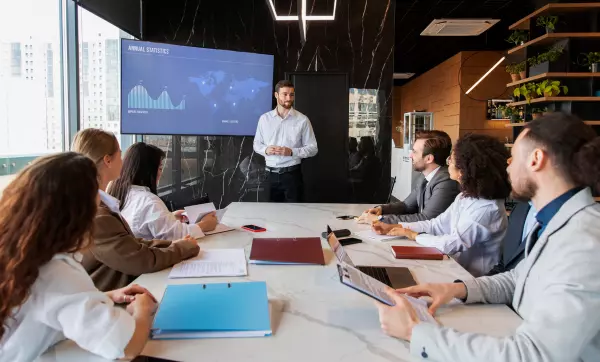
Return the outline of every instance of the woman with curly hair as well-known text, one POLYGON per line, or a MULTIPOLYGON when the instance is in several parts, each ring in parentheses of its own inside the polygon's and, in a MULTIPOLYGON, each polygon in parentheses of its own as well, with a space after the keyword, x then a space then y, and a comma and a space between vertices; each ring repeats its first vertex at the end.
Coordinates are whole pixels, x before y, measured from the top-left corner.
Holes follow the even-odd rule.
POLYGON ((105 293, 100 292, 77 259, 80 251, 88 246, 92 238, 94 219, 99 201, 97 171, 93 162, 85 156, 69 152, 40 158, 21 172, 5 190, 0 201, 0 361, 32 361, 61 339, 69 338, 81 347, 105 358, 113 359, 125 357, 132 358, 141 352, 147 339, 156 305, 154 297, 145 289, 135 285, 105 293), (127 304, 125 309, 114 307, 115 303, 127 304))
POLYGON ((501 245, 508 223, 503 200, 509 196, 511 189, 506 168, 509 155, 503 144, 490 136, 474 134, 468 134, 458 140, 451 155, 447 160, 450 178, 458 182, 461 191, 449 208, 437 217, 431 220, 393 225, 375 222, 372 229, 381 234, 404 236, 424 246, 434 247, 451 256, 473 275, 477 277, 486 274, 499 260, 501 245))

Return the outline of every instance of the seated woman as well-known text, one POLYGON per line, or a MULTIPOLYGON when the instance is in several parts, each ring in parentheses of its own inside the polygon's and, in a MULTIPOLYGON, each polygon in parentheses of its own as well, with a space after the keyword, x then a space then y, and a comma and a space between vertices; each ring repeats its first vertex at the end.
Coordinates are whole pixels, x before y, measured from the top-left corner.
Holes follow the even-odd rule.
POLYGON ((434 247, 451 256, 475 277, 485 275, 499 260, 502 241, 508 224, 504 201, 509 195, 511 189, 506 169, 509 155, 503 144, 490 136, 471 134, 460 138, 447 162, 450 178, 459 182, 461 192, 448 209, 437 217, 431 220, 395 225, 374 222, 373 229, 380 234, 404 236, 424 246, 434 247))
POLYGON ((124 156, 122 169, 119 178, 111 183, 107 193, 116 198, 120 203, 121 214, 130 226, 133 233, 136 237, 147 239, 164 239, 168 240, 184 238, 187 234, 196 239, 204 236, 203 232, 214 230, 218 221, 214 213, 204 216, 200 222, 189 225, 183 222, 182 210, 171 213, 165 204, 157 195, 157 186, 163 170, 163 164, 166 154, 158 147, 141 142, 131 145, 124 156))
POLYGON ((122 167, 121 152, 117 139, 113 134, 99 129, 86 129, 77 133, 73 141, 72 150, 83 154, 94 161, 98 169, 100 197, 102 201, 96 215, 94 225, 94 242, 92 246, 84 251, 82 264, 94 281, 97 288, 103 291, 124 287, 141 274, 155 272, 169 267, 185 259, 198 255, 199 247, 196 240, 189 236, 173 241, 136 239, 126 221, 120 216, 119 201, 105 192, 108 184, 119 176, 122 167))
POLYGON ((148 291, 136 285, 105 293, 100 292, 78 261, 78 252, 88 246, 99 199, 96 167, 91 160, 79 154, 68 152, 40 158, 23 170, 5 190, 0 201, 0 298, 0 360, 5 361, 33 361, 56 343, 66 338, 71 339, 84 349, 108 359, 133 358, 142 351, 150 331, 156 301, 148 291), (114 303, 127 304, 125 308, 116 308, 114 303))

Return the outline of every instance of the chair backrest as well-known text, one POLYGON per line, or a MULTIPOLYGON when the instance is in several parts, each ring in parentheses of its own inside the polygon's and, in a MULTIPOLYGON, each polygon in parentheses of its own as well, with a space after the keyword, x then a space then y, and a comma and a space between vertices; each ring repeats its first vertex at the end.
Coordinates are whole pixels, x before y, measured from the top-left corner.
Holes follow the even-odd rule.
POLYGON ((386 203, 390 203, 391 201, 392 193, 395 185, 396 179, 396 177, 394 176, 392 176, 390 181, 390 185, 389 192, 386 203))

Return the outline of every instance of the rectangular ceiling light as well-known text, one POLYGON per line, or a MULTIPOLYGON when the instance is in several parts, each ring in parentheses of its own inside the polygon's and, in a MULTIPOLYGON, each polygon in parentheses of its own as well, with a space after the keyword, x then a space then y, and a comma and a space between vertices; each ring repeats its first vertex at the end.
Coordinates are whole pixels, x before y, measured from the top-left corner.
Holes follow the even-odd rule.
POLYGON ((423 36, 476 36, 481 34, 500 21, 499 19, 434 19, 420 35, 423 36))
MULTIPOLYGON (((270 10, 273 17, 276 21, 298 21, 300 17, 297 15, 279 15, 277 14, 273 0, 267 0, 269 6, 269 10, 270 10)), ((308 21, 328 21, 335 20, 335 17, 337 5, 337 0, 334 0, 333 11, 332 15, 307 15, 303 17, 308 21)), ((306 7, 306 0, 298 0, 302 3, 299 5, 306 7)))

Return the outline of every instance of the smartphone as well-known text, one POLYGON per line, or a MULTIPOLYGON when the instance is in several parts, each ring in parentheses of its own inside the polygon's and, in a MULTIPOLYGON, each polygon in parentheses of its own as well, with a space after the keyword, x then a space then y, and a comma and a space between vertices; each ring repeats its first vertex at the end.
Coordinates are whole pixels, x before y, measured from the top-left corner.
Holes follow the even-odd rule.
MULTIPOLYGON (((350 230, 346 229, 339 229, 341 230, 337 230, 333 231, 334 235, 338 238, 346 237, 351 235, 352 233, 350 230)), ((322 233, 322 238, 327 239, 328 235, 327 231, 322 233)))
POLYGON ((265 232, 266 230, 265 228, 254 225, 245 225, 241 228, 252 232, 265 232))
POLYGON ((362 241, 363 240, 351 237, 350 238, 340 239, 338 240, 341 245, 344 246, 352 245, 353 244, 362 243, 362 241))
POLYGON ((336 219, 341 220, 352 220, 358 217, 350 215, 344 215, 342 216, 337 216, 336 219))
POLYGON ((140 355, 130 361, 133 362, 179 362, 177 361, 154 357, 140 355))

